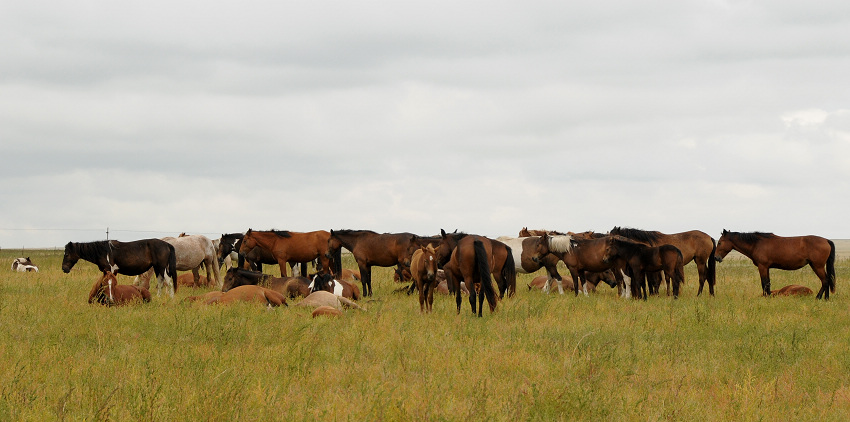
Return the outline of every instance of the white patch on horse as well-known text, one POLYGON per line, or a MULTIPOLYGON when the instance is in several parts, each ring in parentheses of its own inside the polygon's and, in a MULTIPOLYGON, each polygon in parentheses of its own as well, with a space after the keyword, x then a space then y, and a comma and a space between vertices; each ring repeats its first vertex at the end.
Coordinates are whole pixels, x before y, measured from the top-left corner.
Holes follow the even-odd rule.
POLYGON ((556 252, 568 252, 572 250, 573 238, 569 235, 556 235, 552 236, 549 236, 549 248, 556 252))
POLYGON ((333 293, 337 296, 343 296, 343 287, 341 283, 335 279, 333 281, 333 293))

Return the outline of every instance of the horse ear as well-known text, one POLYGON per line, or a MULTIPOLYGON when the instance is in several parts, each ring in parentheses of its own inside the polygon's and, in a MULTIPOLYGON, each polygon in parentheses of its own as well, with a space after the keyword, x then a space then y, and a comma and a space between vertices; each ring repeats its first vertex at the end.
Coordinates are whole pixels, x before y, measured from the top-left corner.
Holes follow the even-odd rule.
POLYGON ((441 237, 446 238, 446 233, 441 227, 440 231, 441 233, 441 237))

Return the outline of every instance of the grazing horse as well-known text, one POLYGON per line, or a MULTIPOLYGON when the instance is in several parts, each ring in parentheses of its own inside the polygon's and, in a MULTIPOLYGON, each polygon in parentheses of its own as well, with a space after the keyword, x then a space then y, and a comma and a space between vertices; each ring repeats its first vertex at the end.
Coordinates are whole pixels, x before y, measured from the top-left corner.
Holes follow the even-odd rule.
POLYGON ((259 272, 237 268, 232 268, 225 273, 224 280, 222 288, 222 292, 226 292, 236 287, 244 285, 258 285, 278 292, 292 298, 296 296, 306 296, 310 294, 310 280, 306 278, 298 276, 294 277, 277 277, 259 272))
MULTIPOLYGON (((245 254, 258 246, 270 252, 280 267, 281 276, 287 276, 286 264, 306 263, 317 259, 321 260, 322 272, 326 273, 330 271, 329 259, 327 255, 330 234, 324 230, 309 232, 269 231, 254 231, 250 228, 243 237, 239 252, 245 254)), ((302 274, 306 274, 306 267, 301 267, 302 274)))
MULTIPOLYGON (((514 296, 516 287, 516 266, 513 253, 512 248, 500 241, 491 239, 481 236, 476 236, 489 242, 488 250, 492 251, 492 265, 490 266, 493 277, 496 281, 499 288, 500 299, 504 297, 506 292, 510 298, 514 296)), ((442 242, 437 250, 438 265, 443 266, 447 263, 451 256, 459 241, 470 235, 462 232, 447 233, 441 229, 442 242)), ((450 290, 458 284, 449 282, 449 286, 450 290)))
POLYGON ((108 306, 117 306, 129 304, 133 302, 150 302, 151 295, 147 288, 128 285, 118 285, 116 276, 110 271, 106 271, 94 284, 88 298, 88 303, 96 302, 108 306))
POLYGON ((673 245, 650 246, 630 240, 620 236, 612 235, 607 238, 606 248, 603 258, 603 262, 610 262, 619 257, 625 260, 631 271, 632 283, 632 291, 637 292, 646 300, 649 292, 646 279, 648 273, 663 271, 668 283, 672 280, 673 288, 673 297, 678 299, 680 284, 684 282, 683 258, 680 250, 673 245))
POLYGON ((335 279, 333 275, 329 274, 316 274, 309 286, 311 292, 322 291, 328 291, 338 296, 353 300, 359 300, 361 296, 359 290, 355 285, 345 281, 335 279))
POLYGON ((724 229, 720 238, 717 243, 716 259, 719 263, 733 249, 738 251, 750 259, 757 266, 762 283, 763 295, 767 296, 771 295, 769 272, 771 268, 786 270, 797 270, 808 264, 821 281, 822 285, 817 295, 817 299, 829 299, 830 292, 835 293, 835 246, 832 241, 818 236, 781 237, 771 233, 752 232, 748 233, 731 232, 724 229))
POLYGON ((38 272, 38 267, 34 265, 29 257, 24 258, 20 257, 14 259, 11 265, 11 270, 19 272, 38 272))
POLYGON ((657 246, 668 244, 675 246, 682 252, 685 266, 693 260, 697 266, 699 281, 698 297, 702 292, 704 285, 707 281, 710 295, 714 297, 714 288, 716 279, 715 262, 716 245, 714 239, 706 233, 696 230, 672 234, 666 234, 656 231, 647 231, 630 228, 615 227, 610 231, 610 235, 620 235, 637 242, 645 243, 651 246, 657 246))
MULTIPOLYGON (((580 289, 584 290, 585 295, 589 294, 586 287, 587 272, 603 272, 607 270, 612 270, 618 285, 625 286, 623 279, 623 271, 625 267, 625 262, 621 260, 612 260, 607 262, 603 260, 607 241, 605 237, 587 240, 583 239, 575 239, 569 235, 561 235, 551 236, 547 234, 542 236, 536 251, 532 259, 540 261, 549 254, 554 255, 565 263, 572 277, 575 295, 577 296, 580 289)), ((630 290, 623 288, 620 292, 621 296, 628 297, 630 290)))
POLYGON ((491 313, 495 311, 497 304, 496 292, 493 287, 490 274, 493 262, 493 253, 491 243, 485 236, 467 235, 458 240, 456 246, 451 253, 449 260, 443 267, 445 271, 450 288, 456 295, 457 312, 460 313, 462 299, 459 285, 462 280, 469 289, 469 300, 473 315, 476 315, 476 296, 478 300, 478 317, 482 317, 484 297, 488 302, 491 313))
POLYGON ((167 285, 172 299, 177 288, 177 267, 175 250, 172 245, 159 239, 147 239, 130 242, 121 242, 114 240, 79 243, 69 242, 65 247, 62 265, 63 272, 68 273, 80 258, 95 264, 104 273, 109 272, 131 276, 139 275, 151 269, 157 278, 158 282, 157 291, 159 295, 162 286, 167 285))
POLYGON ((352 253, 357 264, 361 275, 361 282, 364 296, 372 296, 371 273, 371 266, 391 267, 396 265, 409 268, 411 255, 418 247, 416 240, 416 235, 410 233, 380 234, 367 230, 331 230, 329 239, 327 243, 327 257, 331 259, 333 264, 333 274, 338 278, 342 270, 341 251, 343 247, 352 253))
MULTIPOLYGON (((221 280, 215 247, 210 239, 202 235, 185 235, 178 237, 163 237, 162 240, 172 245, 175 251, 177 271, 192 271, 193 277, 196 285, 200 285, 200 280, 199 269, 202 264, 206 269, 206 281, 205 285, 209 285, 214 280, 217 286, 221 287, 221 280)), ((153 271, 149 270, 136 278, 133 285, 141 285, 148 288, 153 271)))
POLYGON ((548 255, 537 262, 532 259, 535 253, 541 238, 540 236, 530 236, 516 238, 504 237, 498 239, 506 245, 511 249, 517 273, 531 274, 537 271, 541 268, 545 268, 548 275, 549 280, 544 287, 544 293, 550 293, 548 287, 553 279, 557 282, 559 293, 563 294, 562 278, 557 270, 558 258, 554 256, 548 255))
POLYGON ((410 271, 414 283, 419 292, 420 313, 429 313, 432 311, 434 287, 436 287, 437 263, 435 248, 430 244, 415 251, 411 259, 410 271))

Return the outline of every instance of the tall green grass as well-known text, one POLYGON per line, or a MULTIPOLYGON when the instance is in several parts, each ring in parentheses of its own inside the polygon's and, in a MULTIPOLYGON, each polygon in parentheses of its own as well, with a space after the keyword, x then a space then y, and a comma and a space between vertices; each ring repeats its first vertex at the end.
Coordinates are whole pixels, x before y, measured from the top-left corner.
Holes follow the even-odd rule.
MULTIPOLYGON (((420 315, 417 297, 393 293, 392 270, 373 268, 375 297, 364 302, 367 312, 349 311, 340 319, 311 319, 309 309, 292 307, 267 310, 254 305, 210 306, 182 303, 181 298, 206 291, 181 287, 174 301, 163 294, 148 304, 118 309, 86 304, 87 294, 98 273, 93 264, 81 261, 69 275, 60 271, 61 250, 29 254, 42 271, 37 273, 0 272, 0 364, 0 420, 581 420, 845 420, 850 412, 850 287, 850 261, 838 262, 838 291, 828 303, 808 298, 761 298, 757 270, 747 261, 728 260, 718 266, 717 297, 698 296, 694 265, 687 266, 682 298, 654 297, 645 302, 620 299, 605 286, 592 296, 548 295, 524 289, 532 275, 519 275, 517 297, 501 301, 497 312, 474 319, 464 298, 461 315, 456 315, 454 298, 436 297, 433 314, 420 315)), ((772 271, 774 289, 791 283, 820 288, 815 275, 808 269, 792 272, 772 271)), ((13 254, 2 251, 0 262, 9 266, 13 254)))

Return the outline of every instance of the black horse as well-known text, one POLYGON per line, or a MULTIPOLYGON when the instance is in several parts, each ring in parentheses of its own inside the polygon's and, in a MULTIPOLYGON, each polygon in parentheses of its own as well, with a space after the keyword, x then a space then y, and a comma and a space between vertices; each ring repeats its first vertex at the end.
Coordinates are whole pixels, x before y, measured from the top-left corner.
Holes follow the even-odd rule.
POLYGON ((130 242, 121 242, 114 240, 79 243, 69 242, 65 247, 62 269, 67 274, 80 258, 93 263, 105 274, 109 272, 131 276, 139 275, 153 268, 158 281, 158 292, 169 281, 169 293, 173 297, 177 287, 177 270, 175 249, 172 245, 159 239, 146 239, 130 242))

